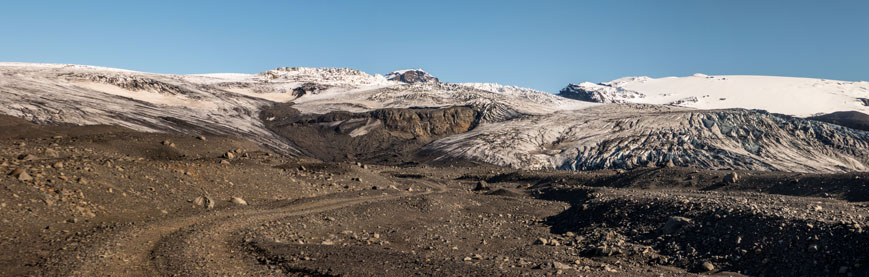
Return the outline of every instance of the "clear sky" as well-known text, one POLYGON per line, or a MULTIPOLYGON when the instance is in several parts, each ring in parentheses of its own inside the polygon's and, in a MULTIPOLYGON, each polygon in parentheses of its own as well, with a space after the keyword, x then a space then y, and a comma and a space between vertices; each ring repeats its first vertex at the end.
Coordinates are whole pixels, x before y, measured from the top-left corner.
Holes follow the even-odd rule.
POLYGON ((626 76, 682 76, 696 73, 798 76, 845 80, 869 80, 869 1, 687 1, 506 1, 305 1, 4 1, 0 13, 0 61, 66 63, 96 65, 162 73, 260 72, 280 66, 348 67, 381 74, 403 68, 422 68, 447 82, 495 82, 556 92, 570 82, 590 81, 599 82, 626 76))

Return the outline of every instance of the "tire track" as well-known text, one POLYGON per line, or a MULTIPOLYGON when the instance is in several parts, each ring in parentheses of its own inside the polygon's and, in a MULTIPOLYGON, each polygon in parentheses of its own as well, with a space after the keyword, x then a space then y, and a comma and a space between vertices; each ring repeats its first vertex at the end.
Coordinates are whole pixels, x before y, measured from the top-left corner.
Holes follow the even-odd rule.
POLYGON ((239 275, 253 270, 246 267, 240 257, 241 253, 232 251, 227 239, 233 234, 245 227, 286 217, 318 213, 365 203, 398 199, 404 197, 425 195, 447 191, 444 186, 429 181, 412 180, 432 189, 416 193, 402 192, 380 195, 370 195, 324 199, 309 202, 284 204, 277 207, 262 209, 275 203, 247 207, 243 209, 226 209, 209 214, 170 219, 123 231, 103 243, 85 249, 67 260, 60 259, 49 265, 43 273, 47 275, 98 276, 111 276, 206 275, 239 275))

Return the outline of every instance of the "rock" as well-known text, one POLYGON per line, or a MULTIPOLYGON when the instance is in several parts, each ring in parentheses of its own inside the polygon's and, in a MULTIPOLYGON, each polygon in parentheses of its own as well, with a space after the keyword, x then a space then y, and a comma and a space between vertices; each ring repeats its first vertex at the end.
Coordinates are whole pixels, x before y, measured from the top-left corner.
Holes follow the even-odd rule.
POLYGON ((485 180, 478 181, 478 182, 473 190, 475 191, 490 190, 490 188, 485 180))
POLYGON ((200 206, 204 206, 205 202, 205 198, 201 196, 197 197, 191 202, 195 205, 200 206))
POLYGON ((309 83, 305 83, 298 87, 293 89, 293 95, 296 96, 301 96, 309 94, 316 94, 320 92, 329 88, 328 86, 316 83, 315 83, 307 82, 309 83))
POLYGON ((11 175, 16 178, 20 181, 24 182, 33 180, 32 176, 25 170, 27 169, 19 168, 10 173, 10 175, 11 175))
POLYGON ((838 273, 843 274, 847 273, 849 268, 850 267, 845 266, 841 266, 838 271, 838 273))
POLYGON ((22 154, 22 155, 17 156, 18 160, 26 161, 30 161, 38 159, 38 157, 34 155, 30 154, 22 154))
POLYGON ((163 145, 167 145, 167 146, 171 144, 171 141, 167 140, 164 140, 160 143, 163 145))
POLYGON ((437 83, 440 81, 438 79, 426 72, 419 69, 413 69, 407 70, 395 71, 390 73, 385 76, 388 80, 398 81, 406 83, 437 83))
POLYGON ((211 209, 215 207, 215 203, 210 197, 206 196, 204 200, 205 207, 208 209, 211 209))
POLYGON ((539 238, 533 243, 536 245, 544 245, 548 244, 548 240, 544 238, 539 238))
POLYGON ((246 201, 241 198, 237 197, 232 197, 230 201, 232 203, 238 205, 248 205, 246 201))
POLYGON ((44 151, 44 155, 47 157, 50 157, 55 158, 59 157, 59 153, 55 150, 49 148, 44 151))
POLYGON ((23 168, 17 168, 10 172, 8 175, 12 176, 16 178, 23 172, 25 172, 25 169, 23 168))
POLYGON ((724 176, 724 181, 728 183, 736 183, 739 181, 739 177, 737 173, 733 172, 724 176))
POLYGON ((604 246, 598 246, 598 247, 591 248, 589 252, 591 255, 598 256, 611 256, 618 253, 617 252, 616 250, 610 247, 604 246))
POLYGON ((552 263, 552 267, 556 269, 561 270, 572 269, 572 267, 570 265, 555 261, 553 262, 552 263))
POLYGON ((691 223, 691 219, 683 217, 675 216, 671 216, 661 229, 665 234, 670 234, 675 233, 682 228, 682 227, 691 223))
POLYGON ((227 151, 229 152, 224 153, 222 157, 226 159, 234 159, 235 157, 235 153, 234 155, 231 151, 227 151))
POLYGON ((621 89, 614 90, 613 92, 609 92, 606 90, 600 90, 605 87, 602 85, 590 83, 583 83, 581 84, 571 84, 559 91, 559 96, 588 102, 605 103, 616 103, 623 102, 622 98, 631 98, 640 97, 642 94, 638 92, 629 90, 621 89))
POLYGON ((196 138, 200 140, 205 141, 207 140, 205 136, 197 136, 196 138))
POLYGON ((55 162, 52 166, 52 167, 56 168, 60 169, 58 168, 63 168, 64 166, 64 164, 63 163, 58 161, 59 162, 55 162))
POLYGON ((198 206, 202 206, 208 209, 210 209, 214 208, 214 202, 210 197, 206 196, 198 196, 200 197, 196 197, 193 201, 193 205, 194 204, 198 206))
POLYGON ((673 161, 672 160, 668 160, 666 164, 665 163, 665 167, 670 168, 675 167, 675 165, 673 161))
POLYGON ((706 272, 714 270, 715 268, 713 264, 707 261, 708 262, 703 262, 700 266, 700 270, 702 270, 702 272, 706 272))
POLYGON ((230 163, 229 161, 225 160, 221 160, 220 163, 223 164, 229 165, 230 163))

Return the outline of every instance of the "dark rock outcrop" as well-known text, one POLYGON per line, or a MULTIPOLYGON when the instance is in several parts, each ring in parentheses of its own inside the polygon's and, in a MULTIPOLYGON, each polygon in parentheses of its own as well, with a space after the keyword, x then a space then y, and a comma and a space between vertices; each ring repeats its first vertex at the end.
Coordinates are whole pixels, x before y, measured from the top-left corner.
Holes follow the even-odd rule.
POLYGON ((386 76, 388 80, 392 80, 407 83, 439 83, 440 81, 435 77, 424 71, 420 70, 406 70, 402 71, 395 71, 391 73, 386 76))
POLYGON ((383 109, 361 113, 353 113, 341 111, 322 114, 301 114, 289 104, 280 104, 264 110, 261 115, 265 124, 267 128, 287 139, 289 143, 302 150, 306 155, 327 161, 351 160, 380 163, 398 163, 410 161, 423 145, 440 138, 465 132, 475 128, 479 120, 479 112, 470 107, 383 109))
POLYGON ((860 112, 852 111, 845 112, 836 112, 828 114, 817 116, 807 118, 813 120, 825 122, 863 131, 869 131, 869 115, 860 112))
POLYGON ((308 82, 309 83, 305 83, 298 87, 293 89, 293 95, 299 97, 308 94, 315 94, 325 90, 328 89, 328 86, 320 84, 308 82))
POLYGON ((112 75, 106 74, 97 74, 80 73, 76 74, 67 74, 67 77, 74 79, 83 79, 95 82, 113 85, 122 88, 130 90, 146 90, 164 94, 179 95, 188 95, 193 94, 188 90, 178 85, 169 83, 155 79, 139 76, 112 75))
MULTIPOLYGON (((638 92, 610 86, 605 84, 594 84, 586 82, 587 83, 575 84, 571 84, 559 91, 558 95, 567 98, 583 101, 599 103, 621 103, 625 102, 624 99, 633 98, 641 98, 645 96, 638 92)), ((686 99, 686 101, 690 101, 690 99, 686 99)))

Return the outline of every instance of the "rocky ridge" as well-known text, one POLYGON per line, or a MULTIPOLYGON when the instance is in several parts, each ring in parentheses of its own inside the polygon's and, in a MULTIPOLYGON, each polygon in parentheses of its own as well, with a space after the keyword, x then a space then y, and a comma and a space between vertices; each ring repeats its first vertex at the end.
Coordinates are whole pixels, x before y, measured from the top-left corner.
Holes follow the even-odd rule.
POLYGON ((558 96, 584 101, 600 103, 626 103, 628 99, 642 98, 646 96, 638 92, 611 86, 603 83, 597 84, 587 82, 576 84, 570 84, 559 92, 558 96))
MULTIPOLYGON (((669 165, 719 169, 785 170, 831 172, 866 170, 866 155, 861 151, 867 144, 866 134, 849 129, 751 110, 695 110, 664 105, 617 105, 574 100, 534 90, 484 83, 457 84, 442 82, 419 70, 399 71, 386 77, 344 68, 315 68, 293 67, 279 68, 256 74, 216 74, 184 75, 156 74, 86 66, 0 63, 0 113, 21 117, 43 124, 100 124, 117 125, 141 131, 205 135, 213 134, 246 137, 276 152, 297 156, 310 155, 328 160, 366 157, 378 160, 467 160, 530 169, 554 168, 575 170, 669 165), (360 148, 370 152, 328 153, 324 144, 378 145, 360 148), (433 135, 414 131, 415 126, 442 126, 454 131, 433 135), (313 144, 301 134, 317 134, 324 142, 313 144), (388 126, 386 120, 400 114, 402 125, 388 126), (391 147, 398 150, 377 156, 377 152, 391 147), (281 118, 280 114, 296 114, 290 118, 281 118)), ((600 85, 583 83, 575 87, 602 88, 615 94, 596 94, 589 88, 584 97, 600 102, 645 101, 642 95, 620 87, 625 84, 653 82, 651 78, 627 78, 600 85)), ((708 98, 677 98, 670 105, 695 105, 708 98)), ((693 76, 691 80, 698 82, 725 81, 718 77, 693 76)), ((822 82, 812 84, 846 86, 855 85, 822 82)))

